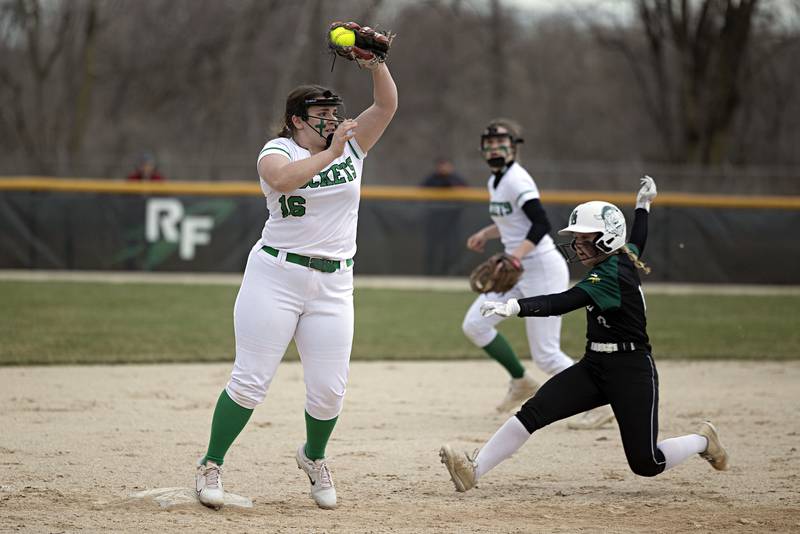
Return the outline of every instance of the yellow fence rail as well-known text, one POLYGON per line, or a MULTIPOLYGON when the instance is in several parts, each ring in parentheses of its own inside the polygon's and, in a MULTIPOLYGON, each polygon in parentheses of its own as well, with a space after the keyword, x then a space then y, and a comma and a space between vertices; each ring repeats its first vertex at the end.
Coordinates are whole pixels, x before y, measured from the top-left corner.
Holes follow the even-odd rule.
MULTIPOLYGON (((65 192, 79 193, 149 195, 246 196, 261 196, 262 192, 257 182, 198 182, 178 181, 156 182, 133 182, 103 179, 61 178, 30 176, 0 178, 0 191, 65 192)), ((664 206, 752 209, 772 209, 793 210, 800 209, 800 196, 774 196, 718 195, 662 192, 658 198, 658 204, 664 206)), ((382 200, 488 202, 488 194, 484 188, 472 188, 434 189, 430 188, 391 186, 363 186, 361 198, 382 200)), ((543 201, 548 204, 572 205, 591 200, 603 200, 622 205, 634 205, 636 194, 604 191, 574 191, 542 190, 541 195, 543 201)))

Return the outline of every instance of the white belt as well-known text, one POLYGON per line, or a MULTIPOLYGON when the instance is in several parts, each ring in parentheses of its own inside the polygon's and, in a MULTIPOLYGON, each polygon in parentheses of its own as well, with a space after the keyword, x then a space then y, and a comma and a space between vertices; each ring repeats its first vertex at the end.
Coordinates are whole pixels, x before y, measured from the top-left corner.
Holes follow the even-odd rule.
MULTIPOLYGON (((605 343, 591 342, 589 346, 591 351, 609 353, 618 352, 629 352, 637 349, 637 345, 631 342, 617 343, 605 343)), ((644 348, 640 346, 639 348, 644 348)))

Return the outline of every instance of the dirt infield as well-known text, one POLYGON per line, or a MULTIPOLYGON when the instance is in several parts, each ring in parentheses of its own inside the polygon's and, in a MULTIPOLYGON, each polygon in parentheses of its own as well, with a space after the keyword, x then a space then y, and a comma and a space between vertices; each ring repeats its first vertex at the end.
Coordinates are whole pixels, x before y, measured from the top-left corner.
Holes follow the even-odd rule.
POLYGON ((253 499, 253 509, 227 508, 217 513, 192 502, 165 509, 153 502, 131 499, 130 494, 150 488, 192 486, 194 461, 205 449, 213 406, 229 372, 229 364, 138 366, 0 368, 0 532, 171 532, 179 530, 229 532, 800 532, 800 363, 660 362, 662 438, 692 431, 705 416, 715 421, 732 456, 732 470, 720 474, 698 457, 654 479, 637 478, 627 468, 616 426, 597 431, 568 431, 563 421, 538 432, 516 456, 487 475, 473 492, 456 494, 436 452, 443 441, 472 451, 505 420, 491 411, 504 392, 502 369, 490 362, 377 363, 355 362, 344 412, 328 449, 341 505, 337 511, 318 510, 309 497, 307 480, 294 464, 293 452, 303 438, 303 381, 299 364, 283 364, 264 405, 259 408, 226 459, 225 489, 253 499))

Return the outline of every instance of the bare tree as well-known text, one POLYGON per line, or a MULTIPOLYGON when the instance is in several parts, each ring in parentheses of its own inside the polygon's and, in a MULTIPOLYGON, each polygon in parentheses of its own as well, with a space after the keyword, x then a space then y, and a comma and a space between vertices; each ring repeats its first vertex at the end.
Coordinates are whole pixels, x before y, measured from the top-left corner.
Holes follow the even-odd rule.
POLYGON ((627 0, 635 17, 610 23, 599 21, 597 8, 583 22, 568 13, 527 13, 504 0, 413 0, 399 3, 382 0, 235 0, 0 0, 0 170, 5 173, 47 173, 77 176, 125 176, 141 151, 155 151, 165 175, 177 179, 253 179, 253 155, 273 132, 289 88, 310 81, 330 86, 344 96, 351 117, 370 104, 373 95, 368 73, 339 62, 332 73, 323 35, 332 20, 353 20, 399 33, 388 60, 401 94, 398 114, 370 159, 382 163, 373 183, 416 183, 437 155, 451 156, 473 185, 481 184, 487 172, 476 143, 480 130, 492 115, 510 114, 526 128, 522 157, 547 187, 604 187, 620 174, 617 166, 661 163, 797 164, 800 136, 799 70, 794 66, 800 45, 800 0, 627 0))
POLYGON ((75 86, 77 94, 73 97, 75 110, 73 123, 69 131, 66 144, 70 156, 74 157, 80 150, 86 134, 91 115, 96 78, 97 39, 100 28, 97 5, 95 0, 90 0, 86 6, 81 26, 77 31, 81 33, 77 41, 79 48, 75 56, 75 61, 65 61, 66 80, 73 77, 71 71, 75 70, 80 73, 80 77, 75 86))
POLYGON ((697 2, 686 0, 632 0, 644 43, 623 28, 592 25, 599 42, 617 50, 625 56, 633 73, 654 126, 659 133, 669 161, 717 164, 727 159, 734 118, 742 101, 742 79, 751 43, 751 32, 760 0, 704 0, 697 2))
POLYGON ((5 2, 2 6, 4 37, 17 43, 17 53, 8 59, 15 65, 12 69, 0 64, 0 80, 6 90, 10 91, 15 100, 9 113, 17 135, 26 154, 33 161, 40 172, 48 172, 52 169, 47 156, 54 146, 52 136, 44 135, 51 118, 47 113, 46 98, 47 83, 56 61, 64 50, 66 38, 72 22, 72 11, 65 13, 54 27, 38 0, 18 0, 5 2))
POLYGON ((488 56, 491 67, 492 86, 491 105, 494 115, 500 115, 504 113, 503 104, 505 100, 507 91, 508 57, 506 53, 506 42, 510 34, 507 30, 503 7, 500 0, 491 0, 491 43, 490 48, 491 52, 488 56))

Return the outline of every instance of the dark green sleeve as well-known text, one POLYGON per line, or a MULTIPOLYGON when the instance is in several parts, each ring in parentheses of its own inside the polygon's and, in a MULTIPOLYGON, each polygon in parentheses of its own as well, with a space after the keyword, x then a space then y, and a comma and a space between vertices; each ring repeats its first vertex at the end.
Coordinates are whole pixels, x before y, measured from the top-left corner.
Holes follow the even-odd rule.
POLYGON ((613 257, 608 260, 588 273, 586 277, 575 286, 584 291, 589 295, 594 303, 603 311, 610 309, 617 308, 621 305, 621 293, 618 281, 617 268, 618 259, 613 257))
POLYGON ((638 246, 632 243, 628 243, 626 244, 629 250, 638 256, 639 256, 640 252, 638 246))

